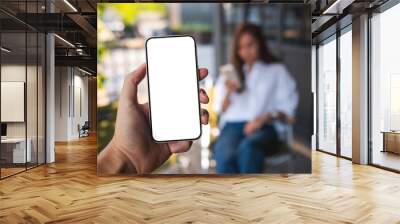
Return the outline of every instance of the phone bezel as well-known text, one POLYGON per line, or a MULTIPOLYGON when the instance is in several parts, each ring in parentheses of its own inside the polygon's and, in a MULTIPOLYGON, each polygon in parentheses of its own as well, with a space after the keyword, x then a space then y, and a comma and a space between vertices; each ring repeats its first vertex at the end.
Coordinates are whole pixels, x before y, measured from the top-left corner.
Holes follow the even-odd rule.
POLYGON ((145 42, 146 65, 146 71, 148 88, 149 114, 149 121, 150 125, 151 137, 154 142, 161 143, 180 141, 187 141, 196 140, 200 138, 202 134, 201 113, 200 92, 199 82, 200 80, 198 64, 197 51, 197 45, 194 37, 190 35, 168 35, 166 36, 155 36, 148 38, 145 42), (150 84, 148 68, 148 55, 147 46, 148 42, 152 39, 171 38, 179 38, 181 37, 188 37, 192 39, 194 43, 195 54, 196 72, 195 71, 197 80, 196 84, 197 88, 199 119, 199 124, 200 130, 199 135, 193 138, 185 139, 178 139, 164 140, 160 141, 155 139, 153 134, 152 119, 151 107, 150 94, 150 84))

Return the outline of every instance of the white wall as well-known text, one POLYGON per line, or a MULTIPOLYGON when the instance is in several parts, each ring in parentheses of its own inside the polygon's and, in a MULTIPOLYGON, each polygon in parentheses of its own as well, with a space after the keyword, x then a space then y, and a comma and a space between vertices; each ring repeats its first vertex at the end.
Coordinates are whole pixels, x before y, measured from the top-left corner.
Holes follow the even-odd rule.
POLYGON ((55 70, 55 141, 64 141, 68 140, 68 127, 69 129, 68 120, 69 114, 68 110, 69 106, 68 102, 69 98, 68 94, 69 90, 70 79, 69 75, 69 67, 56 67, 55 70))
POLYGON ((67 141, 79 138, 78 137, 78 124, 83 125, 88 119, 88 78, 82 75, 85 75, 75 68, 69 67, 56 67, 56 75, 55 108, 55 125, 56 129, 55 136, 55 141, 67 141), (81 106, 81 112, 80 114, 79 106, 81 106))

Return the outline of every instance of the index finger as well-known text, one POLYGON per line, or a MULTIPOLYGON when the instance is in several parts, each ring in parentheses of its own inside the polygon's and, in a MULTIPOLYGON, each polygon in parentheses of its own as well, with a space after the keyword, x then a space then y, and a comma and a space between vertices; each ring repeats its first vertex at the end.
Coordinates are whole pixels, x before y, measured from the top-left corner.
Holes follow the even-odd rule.
POLYGON ((200 68, 199 71, 199 79, 200 81, 204 79, 206 76, 207 78, 208 73, 208 69, 204 68, 200 68))

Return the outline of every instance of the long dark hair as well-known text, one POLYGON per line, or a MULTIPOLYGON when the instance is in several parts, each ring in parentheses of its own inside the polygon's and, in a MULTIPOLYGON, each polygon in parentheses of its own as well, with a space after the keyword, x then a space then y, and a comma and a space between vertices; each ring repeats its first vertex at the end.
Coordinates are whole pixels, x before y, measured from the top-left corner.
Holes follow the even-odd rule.
POLYGON ((242 92, 245 87, 245 80, 246 78, 243 69, 244 61, 240 58, 239 53, 239 42, 242 35, 246 33, 251 35, 256 41, 259 47, 259 59, 267 63, 277 62, 279 60, 271 54, 266 43, 266 39, 263 33, 261 28, 257 25, 249 23, 242 23, 236 28, 235 35, 233 41, 233 49, 232 53, 231 62, 234 66, 239 76, 239 79, 241 83, 241 88, 237 92, 242 92))

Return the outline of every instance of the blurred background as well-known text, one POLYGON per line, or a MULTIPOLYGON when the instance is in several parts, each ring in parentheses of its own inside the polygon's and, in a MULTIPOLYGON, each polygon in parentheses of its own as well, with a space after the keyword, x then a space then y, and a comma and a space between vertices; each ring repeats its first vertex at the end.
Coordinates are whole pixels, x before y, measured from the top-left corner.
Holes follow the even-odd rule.
MULTIPOLYGON (((218 76, 220 66, 229 63, 233 35, 237 25, 244 22, 250 22, 261 26, 268 41, 269 49, 285 64, 296 81, 300 99, 296 114, 296 122, 292 126, 282 149, 265 158, 265 173, 311 173, 311 137, 313 129, 313 101, 311 90, 311 13, 309 8, 302 4, 252 4, 230 3, 137 3, 133 4, 125 3, 97 3, 97 15, 98 93, 98 152, 100 152, 112 137, 118 102, 119 94, 122 87, 124 76, 145 61, 145 54, 144 45, 146 38, 151 36, 188 34, 194 36, 196 40, 199 67, 205 67, 209 69, 209 77, 200 84, 207 90, 211 101, 207 108, 210 112, 210 124, 203 127, 203 134, 200 140, 196 141, 189 152, 173 156, 154 173, 179 174, 198 174, 215 173, 215 161, 213 157, 213 144, 219 133, 217 122, 218 116, 213 110, 212 105, 215 83, 218 76)), ((140 84, 139 91, 139 102, 147 102, 147 86, 145 81, 140 84)))

